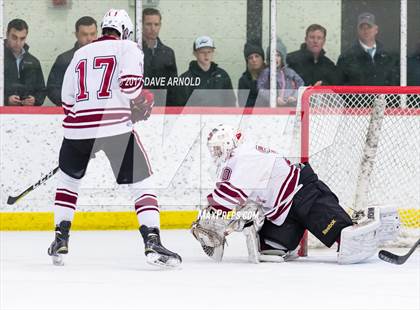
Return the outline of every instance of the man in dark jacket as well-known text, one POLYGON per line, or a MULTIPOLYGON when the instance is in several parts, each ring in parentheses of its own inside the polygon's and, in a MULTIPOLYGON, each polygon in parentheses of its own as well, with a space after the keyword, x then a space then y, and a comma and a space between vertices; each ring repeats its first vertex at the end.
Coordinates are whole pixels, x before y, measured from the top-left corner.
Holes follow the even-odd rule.
POLYGON ((147 8, 143 10, 143 41, 144 63, 144 75, 146 79, 145 88, 150 89, 154 89, 153 93, 155 94, 155 105, 176 105, 175 92, 174 88, 170 86, 166 86, 166 83, 178 75, 174 51, 169 47, 163 44, 159 37, 162 17, 158 9, 147 8), (147 79, 157 78, 165 78, 165 84, 157 85, 148 85, 147 79))
POLYGON ((75 35, 77 40, 73 48, 59 55, 56 59, 52 67, 48 78, 47 85, 47 91, 48 97, 55 105, 60 106, 62 105, 61 96, 61 90, 65 72, 71 61, 76 50, 85 45, 86 45, 97 39, 97 25, 96 20, 89 16, 84 16, 77 20, 75 27, 75 35))
POLYGON ((420 86, 420 42, 417 46, 417 50, 416 51, 412 56, 408 58, 407 63, 407 85, 410 86, 420 86))
MULTIPOLYGON (((420 86, 420 42, 417 46, 416 52, 411 56, 408 58, 407 63, 407 85, 410 86, 420 86)), ((412 95, 408 96, 407 106, 410 107, 415 107, 420 108, 420 100, 418 100, 418 96, 416 95, 412 95)))
POLYGON ((358 38, 357 42, 340 56, 337 63, 341 83, 345 85, 398 85, 399 80, 398 63, 396 57, 391 55, 385 51, 383 46, 380 42, 376 41, 376 36, 378 32, 378 27, 375 23, 375 18, 373 14, 369 13, 361 13, 358 18, 358 38))
POLYGON ((4 104, 11 106, 38 106, 43 104, 45 97, 45 83, 40 63, 38 59, 29 53, 29 46, 25 43, 28 33, 28 25, 24 20, 18 19, 11 20, 7 27, 7 38, 4 43, 4 104))
POLYGON ((306 86, 311 85, 337 85, 337 75, 335 63, 325 56, 325 52, 323 48, 325 44, 327 31, 323 26, 316 24, 311 24, 306 30, 305 43, 302 44, 300 50, 292 52, 287 55, 288 63, 289 67, 295 70, 304 81, 306 86))
POLYGON ((247 66, 247 70, 243 73, 239 80, 238 85, 238 100, 239 106, 251 107, 255 107, 258 94, 257 81, 260 74, 265 68, 264 57, 265 59, 264 51, 261 46, 256 45, 247 42, 244 47, 244 55, 246 62, 247 66))
POLYGON ((181 105, 196 106, 214 106, 229 107, 236 106, 236 99, 230 78, 226 71, 219 67, 213 60, 215 46, 213 40, 207 36, 201 36, 196 39, 193 46, 194 55, 197 61, 190 61, 189 70, 182 74, 179 79, 179 85, 184 85, 177 88, 177 104, 181 105))

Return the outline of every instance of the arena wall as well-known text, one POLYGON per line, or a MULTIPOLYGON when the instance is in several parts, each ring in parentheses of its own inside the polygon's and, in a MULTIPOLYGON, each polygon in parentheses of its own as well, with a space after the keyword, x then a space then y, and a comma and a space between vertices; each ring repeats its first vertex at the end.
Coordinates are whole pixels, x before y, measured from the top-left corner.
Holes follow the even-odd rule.
MULTIPOLYGON (((162 224, 166 227, 184 227, 189 225, 194 218, 198 207, 206 204, 206 197, 210 192, 214 183, 215 169, 207 150, 206 141, 209 130, 220 123, 226 123, 241 126, 248 141, 255 141, 274 149, 280 149, 288 152, 293 121, 295 117, 293 109, 256 109, 256 111, 233 108, 185 108, 156 108, 152 117, 146 122, 137 123, 136 128, 148 153, 154 171, 162 214, 169 215, 168 223, 164 218, 162 224)), ((1 107, 0 121, 1 135, 1 184, 0 229, 46 229, 51 226, 51 216, 56 182, 55 176, 14 205, 6 205, 8 195, 15 196, 34 183, 58 165, 58 155, 62 138, 62 130, 61 123, 63 116, 60 108, 23 108, 1 107), (35 228, 31 222, 35 216, 40 223, 35 228)), ((132 199, 126 186, 117 186, 109 163, 104 153, 100 151, 90 163, 79 194, 78 211, 82 213, 103 213, 92 218, 92 214, 82 215, 90 218, 90 224, 80 223, 80 228, 124 228, 137 226, 133 209, 132 199), (131 219, 130 225, 125 222, 126 217, 131 219), (114 220, 109 214, 115 214, 114 220)))

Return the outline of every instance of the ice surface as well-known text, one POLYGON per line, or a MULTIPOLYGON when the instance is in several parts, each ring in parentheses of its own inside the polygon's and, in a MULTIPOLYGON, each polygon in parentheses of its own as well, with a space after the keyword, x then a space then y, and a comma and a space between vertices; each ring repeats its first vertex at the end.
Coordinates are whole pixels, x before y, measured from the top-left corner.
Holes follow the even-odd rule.
MULTIPOLYGON (((399 266, 386 263, 374 257, 364 264, 341 266, 336 264, 335 249, 311 250, 309 257, 286 263, 263 263, 256 265, 248 263, 244 238, 240 233, 229 236, 223 263, 215 263, 205 256, 199 245, 186 230, 167 230, 162 232, 163 243, 169 248, 181 254, 184 260, 181 270, 159 270, 145 263, 142 242, 138 231, 72 231, 70 242, 70 252, 65 258, 65 267, 53 266, 46 250, 53 238, 53 232, 0 232, 0 309, 61 309, 229 309, 420 309, 420 256, 419 250, 403 265, 399 266)), ((396 253, 406 253, 408 249, 391 249, 396 253)))

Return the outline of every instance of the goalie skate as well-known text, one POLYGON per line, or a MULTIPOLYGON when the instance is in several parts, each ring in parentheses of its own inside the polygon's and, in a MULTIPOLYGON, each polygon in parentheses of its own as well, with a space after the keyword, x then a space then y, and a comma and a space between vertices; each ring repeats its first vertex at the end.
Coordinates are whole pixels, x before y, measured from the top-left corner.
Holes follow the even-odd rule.
POLYGON ((52 261, 54 265, 59 266, 64 266, 63 254, 67 254, 68 252, 69 231, 71 226, 71 221, 63 221, 58 225, 56 226, 55 233, 55 239, 52 243, 48 249, 48 255, 52 256, 52 261))
POLYGON ((182 261, 181 257, 177 254, 166 249, 161 243, 160 238, 159 229, 154 227, 148 227, 143 224, 140 228, 140 232, 144 240, 145 248, 146 262, 152 265, 157 266, 163 268, 171 268, 178 267, 182 261))

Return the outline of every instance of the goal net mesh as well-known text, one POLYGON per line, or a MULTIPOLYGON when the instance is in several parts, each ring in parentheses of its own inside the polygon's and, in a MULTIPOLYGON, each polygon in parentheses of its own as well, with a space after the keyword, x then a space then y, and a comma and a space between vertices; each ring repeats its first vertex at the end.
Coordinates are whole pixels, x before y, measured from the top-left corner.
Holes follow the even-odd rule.
POLYGON ((348 211, 373 206, 397 206, 402 224, 400 235, 395 245, 407 245, 420 235, 420 87, 315 87, 306 89, 301 97, 301 155, 307 158, 320 178, 336 193, 340 200, 340 204, 348 211), (374 116, 374 106, 383 105, 382 114, 374 116), (362 191, 367 192, 362 201, 355 202, 356 196, 362 191), (370 127, 377 134, 376 141, 372 137, 370 127), (364 181, 361 188, 357 186, 361 176, 364 181), (366 153, 371 160, 366 161, 366 153))

